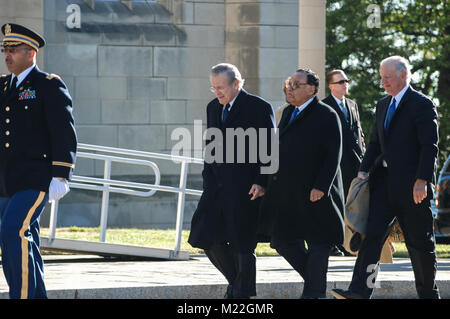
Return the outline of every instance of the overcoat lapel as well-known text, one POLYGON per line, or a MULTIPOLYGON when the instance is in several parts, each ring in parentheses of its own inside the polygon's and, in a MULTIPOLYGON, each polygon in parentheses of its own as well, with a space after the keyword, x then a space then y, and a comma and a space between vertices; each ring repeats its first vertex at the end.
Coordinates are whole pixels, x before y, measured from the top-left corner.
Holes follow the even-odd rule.
POLYGON ((345 107, 347 108, 349 115, 349 121, 348 125, 351 127, 352 127, 354 122, 355 122, 356 118, 354 110, 355 106, 352 102, 351 104, 348 99, 345 99, 345 107))
MULTIPOLYGON (((387 135, 395 123, 396 119, 399 115, 400 111, 403 109, 405 104, 406 104, 412 90, 410 86, 404 94, 392 117, 388 128, 387 129, 387 135)), ((384 131, 384 124, 389 106, 392 100, 392 96, 390 99, 387 99, 387 104, 384 105, 384 109, 382 113, 383 114, 382 123, 381 127, 383 134, 382 133, 383 138, 385 138, 384 131)))
POLYGON ((411 87, 409 87, 404 94, 399 104, 396 109, 392 118, 389 125, 388 130, 389 132, 390 127, 394 124, 396 119, 398 116, 399 112, 403 109, 405 104, 406 104, 408 99, 409 99, 411 91, 412 90, 411 87))
POLYGON ((290 105, 288 105, 284 111, 287 116, 282 116, 278 125, 279 130, 280 132, 284 130, 288 124, 288 122, 291 116, 294 109, 294 106, 290 105))
POLYGON ((282 123, 286 126, 281 127, 280 125, 280 138, 282 137, 285 132, 289 130, 289 128, 298 123, 312 112, 314 105, 318 103, 318 99, 316 96, 299 115, 290 123, 289 122, 289 121, 294 110, 294 106, 291 105, 287 107, 290 108, 288 116, 287 115, 282 123))
MULTIPOLYGON (((339 106, 332 95, 330 95, 329 101, 331 101, 331 103, 327 104, 330 106, 335 110, 339 117, 342 125, 348 125, 343 113, 339 106)), ((346 105, 348 104, 347 102, 346 105)))
POLYGON ((244 106, 247 94, 247 92, 246 91, 242 89, 239 93, 235 100, 231 109, 224 123, 224 127, 231 127, 230 123, 233 123, 236 118, 239 118, 239 114, 244 106))
POLYGON ((340 118, 341 124, 344 128, 346 128, 350 129, 352 126, 355 120, 355 115, 353 111, 352 110, 351 104, 348 99, 345 99, 345 106, 347 109, 349 116, 349 123, 345 118, 345 116, 340 107, 337 103, 335 99, 330 95, 331 104, 330 105, 336 112, 340 118))
POLYGON ((222 122, 222 115, 224 106, 218 103, 218 105, 216 115, 216 123, 218 124, 217 127, 221 128, 225 125, 222 122))
POLYGON ((391 98, 387 98, 381 106, 382 109, 380 113, 381 116, 382 117, 377 120, 378 130, 380 140, 380 144, 384 146, 385 141, 384 124, 386 116, 387 111, 392 97, 391 98))

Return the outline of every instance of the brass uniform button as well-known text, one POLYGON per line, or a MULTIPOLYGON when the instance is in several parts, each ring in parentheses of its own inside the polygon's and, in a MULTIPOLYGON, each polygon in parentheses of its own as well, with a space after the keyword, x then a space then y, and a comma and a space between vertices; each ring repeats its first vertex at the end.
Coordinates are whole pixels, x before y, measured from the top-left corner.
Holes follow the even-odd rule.
POLYGON ((5 143, 5 147, 8 148, 9 148, 10 144, 9 143, 5 143))
POLYGON ((8 118, 5 120, 6 124, 9 124, 10 123, 10 119, 8 118))
POLYGON ((11 135, 10 134, 10 131, 6 131, 5 134, 7 136, 11 135))
POLYGON ((10 107, 8 106, 7 105, 5 109, 7 113, 8 112, 10 111, 10 107))

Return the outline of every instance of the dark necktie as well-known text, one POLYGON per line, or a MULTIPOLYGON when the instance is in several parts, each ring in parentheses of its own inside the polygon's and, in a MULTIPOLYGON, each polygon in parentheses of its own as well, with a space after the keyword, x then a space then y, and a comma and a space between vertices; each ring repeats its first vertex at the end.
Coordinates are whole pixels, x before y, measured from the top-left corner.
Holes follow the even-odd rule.
POLYGON ((290 124, 296 117, 297 117, 300 112, 298 107, 296 107, 293 112, 289 121, 290 124))
POLYGON ((17 77, 15 76, 12 81, 12 83, 9 89, 8 94, 8 95, 16 88, 17 84, 17 77))
POLYGON ((227 117, 230 110, 230 104, 226 104, 226 105, 223 110, 222 115, 222 123, 224 123, 227 117))
POLYGON ((384 131, 386 135, 387 133, 387 131, 391 120, 393 116, 396 109, 396 103, 395 98, 394 98, 388 109, 384 125, 384 131))
POLYGON ((340 107, 344 115, 344 119, 345 118, 348 123, 349 121, 349 115, 347 107, 346 107, 342 101, 340 103, 340 107))

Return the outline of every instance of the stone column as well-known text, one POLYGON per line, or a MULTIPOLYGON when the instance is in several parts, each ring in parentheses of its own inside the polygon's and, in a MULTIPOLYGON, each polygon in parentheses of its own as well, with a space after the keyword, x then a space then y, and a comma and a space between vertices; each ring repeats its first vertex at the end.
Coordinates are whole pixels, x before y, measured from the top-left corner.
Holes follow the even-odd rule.
MULTIPOLYGON (((0 3, 0 26, 6 23, 15 23, 24 25, 32 29, 43 36, 44 36, 44 0, 2 0, 0 3)), ((45 47, 39 51, 37 58, 37 63, 40 68, 43 69, 44 53, 45 47)), ((3 61, 0 64, 0 73, 2 74, 9 73, 3 61)), ((1 34, 1 35, 3 39, 3 34, 1 34)))
POLYGON ((225 57, 226 61, 237 66, 245 80, 245 89, 252 93, 259 94, 259 51, 260 43, 259 39, 260 9, 260 0, 251 0, 244 2, 233 0, 225 0, 225 57))
POLYGON ((282 82, 296 70, 298 61, 298 0, 225 0, 226 17, 225 34, 225 52, 226 60, 237 65, 246 81, 245 89, 252 93, 260 95, 271 103, 274 108, 285 103, 285 99, 282 89, 282 82))
POLYGON ((309 68, 318 74, 320 81, 320 86, 318 96, 320 99, 324 98, 325 90, 325 63, 326 31, 326 0, 299 0, 299 42, 298 61, 299 67, 305 68, 309 68))

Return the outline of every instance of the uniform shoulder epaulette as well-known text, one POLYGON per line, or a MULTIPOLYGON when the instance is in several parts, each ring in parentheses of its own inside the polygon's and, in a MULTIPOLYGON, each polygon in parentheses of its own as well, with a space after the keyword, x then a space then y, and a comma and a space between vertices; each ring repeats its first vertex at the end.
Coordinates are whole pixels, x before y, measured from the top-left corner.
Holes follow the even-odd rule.
POLYGON ((55 74, 52 74, 54 73, 48 75, 47 74, 46 79, 51 80, 54 78, 61 79, 61 77, 59 75, 55 74))

